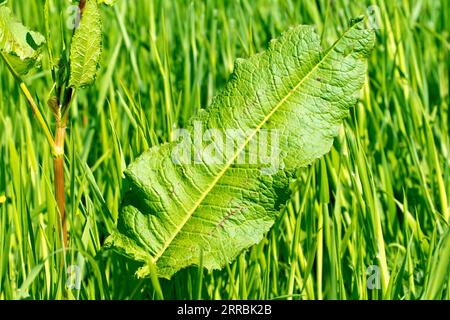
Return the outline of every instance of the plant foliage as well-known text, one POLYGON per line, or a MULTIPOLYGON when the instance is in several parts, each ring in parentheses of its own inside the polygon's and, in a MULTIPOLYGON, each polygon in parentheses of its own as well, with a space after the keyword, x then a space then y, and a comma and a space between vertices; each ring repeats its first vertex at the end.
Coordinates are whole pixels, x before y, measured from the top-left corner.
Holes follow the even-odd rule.
POLYGON ((70 56, 70 75, 69 86, 77 88, 91 85, 95 80, 97 73, 102 50, 102 27, 101 16, 97 1, 95 0, 87 0, 83 10, 81 20, 79 25, 75 32, 72 42, 70 56))

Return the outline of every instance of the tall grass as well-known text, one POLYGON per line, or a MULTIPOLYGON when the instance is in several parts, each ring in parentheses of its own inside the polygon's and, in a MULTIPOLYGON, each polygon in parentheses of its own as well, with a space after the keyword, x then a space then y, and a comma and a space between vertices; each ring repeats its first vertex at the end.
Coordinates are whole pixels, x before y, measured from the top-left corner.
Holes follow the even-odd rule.
MULTIPOLYGON (((66 149, 66 177, 69 248, 65 254, 60 248, 58 217, 53 190, 52 155, 45 138, 3 63, 0 67, 0 299, 399 299, 450 299, 450 216, 449 57, 450 3, 446 0, 349 1, 234 0, 174 1, 121 0, 114 9, 104 8, 105 31, 102 70, 96 86, 81 93, 71 112, 66 149), (208 104, 215 92, 221 88, 232 71, 234 60, 262 50, 270 39, 293 24, 315 24, 326 47, 345 27, 351 18, 376 9, 377 46, 369 62, 367 79, 360 102, 352 111, 330 154, 313 166, 299 171, 293 198, 265 239, 224 269, 211 272, 193 267, 181 271, 172 280, 136 279, 133 275, 138 265, 101 247, 117 220, 124 167, 150 146, 171 140, 173 128, 184 126, 189 117, 208 104)), ((30 27, 44 32, 43 0, 9 0, 9 6, 30 27)), ((51 4, 53 49, 56 55, 72 32, 65 27, 67 0, 52 0, 51 4)), ((51 74, 42 71, 28 77, 27 82, 48 119, 52 119, 46 104, 51 88, 51 74)), ((49 61, 43 60, 44 71, 49 61)))

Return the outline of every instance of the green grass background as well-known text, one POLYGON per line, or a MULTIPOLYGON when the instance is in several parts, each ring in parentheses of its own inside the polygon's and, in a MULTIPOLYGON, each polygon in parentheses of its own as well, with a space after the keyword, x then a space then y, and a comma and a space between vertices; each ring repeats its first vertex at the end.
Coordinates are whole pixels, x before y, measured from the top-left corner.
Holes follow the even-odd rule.
MULTIPOLYGON (((65 255, 61 250, 53 188, 52 154, 47 142, 4 62, 0 66, 0 299, 391 299, 450 299, 450 233, 448 224, 450 215, 449 58, 450 3, 446 0, 334 1, 251 0, 184 1, 120 0, 114 8, 104 7, 104 48, 100 74, 94 87, 81 91, 70 115, 66 153, 66 182, 70 247, 65 255), (370 5, 379 15, 376 47, 369 61, 368 76, 358 104, 352 110, 330 154, 312 166, 299 171, 293 198, 265 239, 222 270, 210 272, 193 267, 180 271, 172 280, 136 279, 133 275, 139 265, 101 247, 116 222, 119 210, 123 170, 131 161, 151 146, 169 140, 175 125, 182 127, 192 114, 209 103, 215 92, 222 87, 233 69, 234 60, 263 50, 269 40, 294 24, 314 24, 321 35, 325 47, 331 44, 347 25, 350 18, 368 13, 370 5), (77 270, 81 270, 79 290, 67 288, 77 282, 77 270)), ((51 5, 52 52, 57 57, 63 45, 62 37, 68 42, 72 31, 65 26, 68 1, 52 0, 51 5)), ((9 0, 8 5, 26 25, 44 33, 43 0, 9 0)), ((27 76, 27 82, 51 124, 52 118, 46 102, 50 95, 52 83, 48 68, 48 59, 44 59, 41 71, 27 76)))

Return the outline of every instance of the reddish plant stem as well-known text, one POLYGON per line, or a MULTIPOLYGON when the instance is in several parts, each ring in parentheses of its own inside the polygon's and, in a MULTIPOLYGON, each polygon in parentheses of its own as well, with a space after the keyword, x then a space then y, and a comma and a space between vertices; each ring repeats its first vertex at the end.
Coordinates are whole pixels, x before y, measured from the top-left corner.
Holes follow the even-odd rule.
POLYGON ((64 175, 64 146, 66 131, 66 126, 65 121, 61 121, 57 116, 56 122, 55 143, 54 165, 55 191, 55 195, 57 203, 58 211, 60 215, 61 226, 62 234, 62 242, 65 249, 67 247, 68 239, 67 232, 66 213, 65 208, 66 202, 65 198, 64 175))

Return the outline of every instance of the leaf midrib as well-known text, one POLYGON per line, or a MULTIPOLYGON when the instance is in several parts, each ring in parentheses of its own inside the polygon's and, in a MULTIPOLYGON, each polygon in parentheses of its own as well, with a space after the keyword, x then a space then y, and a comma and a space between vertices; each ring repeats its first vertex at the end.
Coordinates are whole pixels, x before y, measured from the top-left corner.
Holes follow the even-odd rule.
POLYGON ((247 145, 255 136, 273 115, 300 87, 323 62, 327 59, 330 54, 347 33, 353 29, 357 24, 355 23, 342 34, 328 50, 324 56, 320 60, 299 82, 294 88, 290 90, 272 110, 261 122, 254 130, 252 134, 247 138, 241 148, 237 151, 232 159, 228 161, 222 170, 202 194, 191 210, 187 214, 185 218, 169 240, 165 242, 163 247, 153 258, 153 262, 156 263, 180 232, 204 200, 230 167, 247 145))

